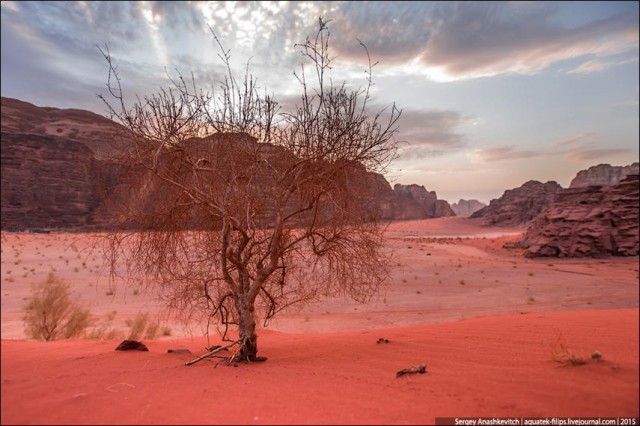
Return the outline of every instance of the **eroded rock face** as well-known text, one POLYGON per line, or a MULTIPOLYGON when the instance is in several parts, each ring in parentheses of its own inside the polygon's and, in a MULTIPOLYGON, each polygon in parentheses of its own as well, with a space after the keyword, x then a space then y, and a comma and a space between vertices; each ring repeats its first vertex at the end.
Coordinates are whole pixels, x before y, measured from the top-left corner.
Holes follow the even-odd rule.
POLYGON ((61 138, 29 134, 18 134, 1 132, 1 223, 3 229, 22 228, 78 227, 94 224, 93 214, 100 203, 100 184, 102 177, 102 166, 94 157, 90 149, 82 143, 61 138))
POLYGON ((498 199, 491 200, 490 204, 472 214, 470 218, 482 218, 485 225, 502 226, 516 226, 525 224, 534 219, 542 210, 547 205, 552 201, 555 195, 562 187, 554 181, 543 183, 532 180, 517 188, 505 191, 502 196, 498 199))
POLYGON ((630 174, 639 174, 640 164, 636 162, 627 166, 612 166, 608 164, 600 164, 589 168, 589 169, 580 171, 571 182, 569 188, 574 188, 585 187, 593 185, 611 185, 620 181, 630 174))
MULTIPOLYGON (((120 166, 107 160, 113 141, 121 127, 112 121, 89 111, 40 107, 19 100, 2 97, 2 104, 2 223, 2 229, 66 228, 91 227, 95 229, 111 228, 118 221, 116 206, 127 199, 126 184, 117 185, 121 171, 120 166)), ((416 185, 401 186, 395 191, 382 175, 366 172, 364 168, 350 179, 349 185, 368 200, 372 217, 384 220, 409 219, 421 219, 455 215, 448 203, 437 199, 436 194, 416 185)), ((226 135, 241 143, 256 143, 252 138, 245 140, 237 135, 226 135)), ((282 148, 270 147, 274 159, 282 155, 282 148)), ((210 143, 204 139, 193 143, 210 143)))
POLYGON ((557 193, 554 201, 530 224, 520 244, 526 248, 525 255, 529 257, 551 256, 558 257, 594 257, 611 255, 620 256, 638 256, 638 244, 639 176, 629 175, 615 185, 607 186, 591 186, 565 189, 557 193))
POLYGON ((1 97, 1 104, 2 111, 1 120, 2 131, 14 134, 30 134, 55 137, 80 142, 89 147, 97 159, 103 159, 108 152, 112 141, 121 127, 112 120, 89 111, 76 109, 63 109, 48 107, 41 107, 16 99, 1 97))
POLYGON ((455 216, 455 212, 451 208, 447 201, 443 200, 438 200, 435 191, 427 191, 424 186, 420 186, 415 184, 407 185, 396 184, 394 187, 394 193, 399 199, 396 219, 417 219, 455 216))
POLYGON ((458 203, 454 203, 450 206, 457 216, 468 216, 485 207, 486 207, 486 204, 474 199, 470 200, 460 199, 458 203))

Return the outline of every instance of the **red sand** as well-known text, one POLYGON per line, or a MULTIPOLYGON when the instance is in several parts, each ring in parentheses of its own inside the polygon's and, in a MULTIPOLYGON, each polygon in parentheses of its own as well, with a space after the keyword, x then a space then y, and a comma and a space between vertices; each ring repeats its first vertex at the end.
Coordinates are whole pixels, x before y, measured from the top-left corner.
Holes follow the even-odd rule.
MULTIPOLYGON (((100 252, 87 252, 93 236, 84 234, 2 234, 2 424, 29 423, 165 423, 430 423, 438 416, 638 416, 638 258, 582 259, 525 259, 521 250, 503 249, 503 243, 517 239, 521 230, 480 227, 465 217, 393 223, 387 231, 388 247, 396 252, 389 285, 366 306, 339 299, 328 299, 295 312, 283 312, 268 330, 259 330, 260 355, 269 356, 268 362, 229 368, 211 359, 187 368, 183 363, 203 352, 204 338, 192 338, 174 322, 167 322, 173 337, 146 342, 151 353, 115 353, 119 340, 105 341, 80 340, 43 343, 13 339, 24 339, 22 312, 31 284, 41 282, 52 269, 69 283, 75 295, 103 324, 126 331, 125 320, 140 312, 158 313, 159 304, 137 284, 117 287, 112 296, 104 275, 100 278, 100 252), (559 339, 574 353, 587 357, 597 349, 606 361, 573 367, 560 365, 552 359, 551 348, 559 339), (426 362, 428 374, 395 378, 396 370, 426 362), (167 348, 188 347, 194 355, 166 354, 167 348), (391 340, 389 344, 375 344, 379 336, 391 340)), ((197 325, 191 330, 195 336, 202 335, 197 325)))
POLYGON ((149 342, 150 352, 115 352, 116 341, 63 341, 44 344, 24 341, 2 341, 2 423, 104 424, 119 423, 187 424, 192 423, 282 423, 305 424, 336 423, 432 423, 437 416, 638 416, 638 309, 625 309, 492 317, 432 325, 359 332, 309 335, 263 331, 260 338, 261 354, 269 357, 268 362, 234 367, 218 364, 218 360, 206 360, 187 368, 184 362, 203 352, 203 339, 149 342), (584 366, 565 366, 553 361, 549 351, 560 337, 573 353, 588 355, 596 349, 605 356, 602 362, 590 361, 584 366), (396 370, 426 362, 428 374, 395 377, 396 370), (167 348, 188 347, 195 355, 165 353, 167 348), (376 344, 378 337, 388 338, 390 343, 376 344))

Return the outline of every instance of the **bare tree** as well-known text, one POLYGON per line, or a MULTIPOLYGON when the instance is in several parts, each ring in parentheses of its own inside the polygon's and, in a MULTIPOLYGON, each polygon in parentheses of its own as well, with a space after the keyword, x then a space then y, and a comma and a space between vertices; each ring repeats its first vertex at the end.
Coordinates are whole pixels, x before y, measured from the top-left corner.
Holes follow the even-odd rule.
POLYGON ((335 85, 327 76, 333 60, 329 55, 329 34, 326 22, 320 18, 316 36, 296 46, 310 66, 314 78, 309 78, 304 64, 296 75, 303 91, 299 103, 292 111, 283 111, 271 96, 259 93, 255 80, 247 70, 241 82, 236 79, 230 67, 230 55, 213 34, 228 72, 218 92, 206 93, 197 88, 194 79, 176 78, 170 88, 137 100, 130 109, 126 107, 119 76, 108 50, 101 50, 109 65, 108 98, 101 96, 113 117, 129 131, 119 144, 117 161, 129 170, 128 193, 118 210, 118 229, 107 234, 107 257, 113 276, 134 271, 149 277, 170 308, 183 314, 188 313, 218 325, 226 341, 230 324, 238 327, 236 359, 258 360, 256 325, 260 320, 266 324, 274 315, 292 304, 310 301, 322 295, 341 294, 365 303, 387 278, 388 253, 383 248, 383 225, 379 222, 368 185, 368 172, 383 172, 396 153, 395 126, 401 112, 394 106, 386 113, 368 114, 373 63, 369 62, 366 87, 351 91, 345 84, 335 85))

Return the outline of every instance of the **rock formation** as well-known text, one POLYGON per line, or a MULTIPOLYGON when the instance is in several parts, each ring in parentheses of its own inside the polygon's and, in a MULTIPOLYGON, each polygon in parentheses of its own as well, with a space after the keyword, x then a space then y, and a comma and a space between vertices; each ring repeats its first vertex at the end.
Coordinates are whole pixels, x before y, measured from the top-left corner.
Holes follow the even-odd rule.
POLYGON ((543 183, 532 180, 517 188, 505 191, 500 198, 491 200, 490 204, 472 214, 470 218, 482 218, 483 224, 497 226, 519 226, 527 223, 536 217, 544 207, 552 201, 556 193, 562 189, 560 185, 554 181, 543 183))
POLYGON ((1 207, 1 224, 3 229, 22 228, 80 227, 95 224, 94 213, 101 202, 101 183, 108 181, 103 174, 107 169, 94 157, 90 149, 80 142, 56 137, 31 134, 18 134, 1 132, 1 207))
POLYGON ((593 185, 611 185, 620 181, 628 175, 640 173, 639 168, 640 164, 636 162, 627 166, 612 166, 608 164, 600 164, 596 166, 593 166, 586 170, 581 170, 571 182, 569 188, 574 188, 585 187, 593 185))
MULTIPOLYGON (((97 229, 107 227, 113 219, 106 212, 105 194, 110 194, 112 199, 127 197, 126 193, 120 193, 116 185, 119 173, 119 166, 107 160, 114 138, 122 128, 111 120, 88 111, 40 107, 19 100, 2 97, 1 165, 2 177, 1 229, 28 229, 92 227, 97 229)), ((362 189, 370 200, 372 215, 384 220, 407 219, 420 219, 456 215, 446 201, 437 199, 436 193, 416 185, 396 185, 395 191, 381 174, 367 173, 364 169, 350 185, 362 189)), ((281 148, 273 147, 276 157, 281 148)))
POLYGON ((89 147, 97 158, 102 159, 109 150, 112 140, 121 127, 113 121, 92 112, 78 109, 62 109, 47 107, 39 107, 30 103, 11 98, 1 97, 1 104, 2 111, 1 120, 1 127, 3 132, 15 134, 32 134, 44 136, 51 136, 80 142, 89 147))
POLYGON ((486 204, 474 199, 470 200, 460 199, 458 203, 454 203, 450 206, 457 216, 468 216, 472 214, 486 206, 486 204))
POLYGON ((435 191, 427 191, 423 186, 419 186, 415 184, 407 185, 396 184, 394 187, 394 192, 399 199, 397 203, 402 207, 402 214, 397 214, 396 219, 412 219, 431 218, 451 216, 455 216, 454 212, 446 200, 438 200, 435 191))
POLYGON ((611 255, 628 256, 638 256, 639 226, 638 214, 639 204, 639 177, 636 173, 611 186, 593 186, 570 188, 559 191, 555 198, 529 226, 520 244, 526 248, 525 255, 529 257, 550 256, 562 257, 601 256, 611 255))

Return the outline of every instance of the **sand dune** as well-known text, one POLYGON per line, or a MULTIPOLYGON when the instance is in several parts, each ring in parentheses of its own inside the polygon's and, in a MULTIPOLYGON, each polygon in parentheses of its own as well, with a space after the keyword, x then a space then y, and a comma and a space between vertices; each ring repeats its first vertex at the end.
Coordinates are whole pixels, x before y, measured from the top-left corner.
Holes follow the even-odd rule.
POLYGON ((100 275, 100 252, 89 252, 94 236, 87 234, 2 234, 2 424, 209 423, 283 423, 306 424, 331 423, 430 423, 439 416, 638 416, 638 258, 582 259, 525 259, 520 250, 506 250, 502 244, 517 239, 522 229, 486 228, 464 217, 429 220, 392 223, 387 232, 388 245, 395 253, 389 286, 364 306, 340 299, 328 299, 293 312, 284 312, 268 329, 259 329, 260 355, 270 357, 266 363, 230 367, 213 358, 186 368, 184 362, 204 352, 206 341, 197 325, 187 330, 168 320, 173 336, 147 341, 150 353, 123 353, 114 351, 119 341, 73 340, 43 343, 24 340, 22 311, 30 287, 53 270, 70 283, 75 296, 103 322, 126 331, 125 320, 140 312, 161 313, 159 302, 136 283, 115 288, 113 295, 104 274, 100 275), (567 366, 554 361, 552 351, 561 345, 589 362, 580 366, 567 366), (428 373, 395 378, 395 371, 424 362, 428 373), (167 354, 168 348, 189 348, 194 354, 167 354), (595 362, 588 357, 596 350, 604 354, 604 362, 595 362), (375 343, 381 336, 391 343, 375 343))
POLYGON ((638 308, 493 317, 422 326, 347 333, 293 334, 263 331, 260 339, 261 353, 269 357, 267 362, 235 367, 219 364, 219 360, 205 360, 188 368, 183 363, 196 355, 166 353, 168 348, 189 348, 196 354, 203 353, 204 339, 149 342, 150 352, 115 352, 116 341, 63 341, 44 344, 24 341, 2 341, 2 424, 146 423, 155 424, 220 423, 262 424, 381 423, 432 423, 436 416, 638 416, 638 308), (554 361, 549 352, 560 338, 573 353, 588 356, 596 349, 605 356, 602 362, 591 361, 581 366, 565 366, 554 361), (395 378, 395 371, 420 363, 427 364, 427 373, 395 378), (389 339, 389 343, 376 344, 378 337, 389 339))

